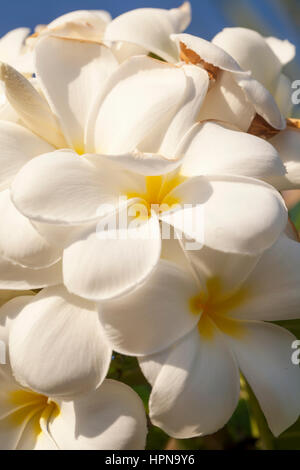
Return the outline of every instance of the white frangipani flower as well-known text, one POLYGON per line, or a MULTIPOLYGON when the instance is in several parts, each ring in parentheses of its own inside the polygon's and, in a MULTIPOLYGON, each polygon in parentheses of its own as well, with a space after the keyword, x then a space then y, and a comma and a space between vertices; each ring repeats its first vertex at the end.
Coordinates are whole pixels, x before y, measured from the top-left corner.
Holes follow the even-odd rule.
POLYGON ((250 71, 253 77, 267 88, 274 97, 284 116, 289 117, 293 106, 291 98, 292 89, 290 80, 282 71, 283 67, 291 61, 292 61, 295 55, 295 46, 287 40, 283 40, 273 37, 264 37, 257 32, 246 28, 234 27, 236 28, 226 28, 213 38, 212 42, 223 49, 235 59, 243 70, 250 71))
POLYGON ((273 129, 280 130, 285 128, 285 120, 278 107, 272 95, 262 84, 251 76, 250 72, 243 71, 239 65, 232 56, 216 44, 188 34, 176 34, 171 37, 177 45, 180 59, 188 63, 192 63, 206 69, 210 75, 211 79, 212 85, 199 117, 201 120, 210 119, 218 119, 235 125, 242 130, 246 131, 250 130, 257 116, 265 122, 273 129))
MULTIPOLYGON (((146 418, 143 404, 135 392, 124 384, 113 380, 105 380, 99 388, 92 387, 83 395, 84 388, 88 389, 83 376, 81 383, 81 394, 77 395, 80 387, 76 386, 76 378, 73 373, 73 397, 71 397, 71 387, 66 399, 52 387, 52 394, 45 394, 17 382, 15 372, 9 363, 0 367, 0 449, 35 450, 132 450, 144 448, 147 433, 146 418)), ((90 344, 90 349, 82 348, 84 341, 83 325, 76 331, 76 309, 80 307, 71 303, 68 308, 60 312, 64 319, 60 326, 67 332, 66 343, 60 347, 57 341, 57 329, 54 324, 45 327, 49 334, 48 339, 44 346, 44 359, 52 361, 52 372, 56 373, 56 377, 62 377, 62 368, 66 373, 66 381, 71 380, 73 364, 77 365, 89 360, 88 350, 97 354, 102 343, 98 333, 99 344, 90 344), (77 357, 68 355, 67 344, 73 333, 77 339, 77 357), (74 317, 73 327, 67 323, 73 313, 74 317), (55 347, 59 348, 53 362, 50 356, 55 352, 55 347), (69 361, 68 368, 65 361, 69 361)), ((40 299, 28 295, 15 298, 6 303, 0 310, 0 340, 9 346, 9 338, 15 323, 30 303, 36 299, 43 313, 45 298, 49 305, 52 301, 53 315, 63 302, 60 298, 52 299, 50 292, 40 299)), ((99 331, 94 313, 90 310, 86 315, 85 321, 99 331)), ((40 364, 37 357, 27 357, 33 371, 40 364)), ((103 358, 105 362, 105 349, 102 345, 103 358)), ((44 363, 46 370, 50 371, 46 362, 44 363)), ((48 384, 53 380, 50 373, 48 384)), ((106 360, 109 364, 110 353, 106 360)), ((36 331, 36 340, 40 333, 36 331)), ((44 379, 47 374, 44 369, 44 379)))
POLYGON ((271 321, 299 318, 299 306, 300 298, 299 281, 300 244, 284 235, 275 245, 263 254, 259 261, 245 257, 243 278, 241 258, 236 266, 234 257, 224 257, 222 261, 213 250, 205 251, 203 258, 190 256, 196 278, 178 265, 162 260, 147 282, 134 291, 121 298, 99 305, 101 320, 113 348, 124 354, 140 356, 140 364, 143 372, 153 388, 149 403, 151 421, 175 438, 188 438, 215 432, 226 424, 234 411, 239 399, 239 369, 243 374, 256 395, 273 433, 278 435, 297 420, 300 412, 300 369, 292 363, 292 343, 296 338, 283 328, 273 325, 271 321))
POLYGON ((64 401, 54 397, 49 397, 21 387, 13 377, 12 372, 9 366, 1 366, 0 373, 0 450, 140 450, 144 449, 147 431, 145 414, 143 405, 137 394, 129 387, 123 383, 112 380, 105 380, 99 389, 76 399, 72 401, 64 401))
MULTIPOLYGON (((276 241, 286 224, 287 212, 281 196, 271 186, 252 178, 233 176, 197 176, 186 179, 176 172, 170 173, 174 166, 174 161, 155 156, 157 176, 153 175, 153 159, 143 157, 106 157, 98 155, 79 156, 69 151, 63 151, 43 155, 31 161, 19 172, 12 185, 13 200, 19 210, 33 221, 60 226, 87 225, 69 243, 63 253, 63 265, 64 283, 71 292, 91 300, 105 300, 122 294, 135 287, 149 276, 159 260, 161 250, 160 221, 166 223, 196 242, 220 251, 241 254, 259 255, 276 241), (107 216, 104 226, 115 227, 116 213, 123 221, 126 214, 133 215, 137 204, 136 223, 117 226, 103 236, 99 236, 99 221, 103 226, 103 217, 107 216), (200 217, 198 212, 200 205, 204 212, 204 220, 200 217), (142 209, 144 218, 138 217, 142 209), (156 205, 159 210, 152 210, 156 205)), ((201 250, 196 252, 201 256, 201 250)))

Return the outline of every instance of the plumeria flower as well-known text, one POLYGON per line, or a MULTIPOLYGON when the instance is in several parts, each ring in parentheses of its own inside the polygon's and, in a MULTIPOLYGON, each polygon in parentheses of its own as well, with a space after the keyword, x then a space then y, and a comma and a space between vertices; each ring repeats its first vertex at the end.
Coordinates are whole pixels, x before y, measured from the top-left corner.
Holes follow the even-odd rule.
POLYGON ((264 37, 257 32, 246 28, 234 27, 236 28, 226 28, 213 38, 212 42, 223 49, 235 59, 243 70, 251 72, 251 75, 268 89, 275 99, 284 116, 288 117, 291 113, 292 107, 291 93, 292 89, 290 80, 282 71, 283 67, 293 60, 296 51, 295 46, 287 40, 283 40, 273 37, 264 37))
POLYGON ((237 61, 223 49, 216 44, 188 34, 176 34, 171 37, 177 45, 179 58, 184 61, 202 67, 208 71, 211 79, 211 88, 204 105, 201 110, 200 119, 218 119, 235 125, 243 131, 250 131, 257 125, 257 121, 264 123, 264 127, 279 130, 284 129, 286 125, 285 120, 278 107, 272 95, 261 83, 251 76, 250 72, 242 70, 237 61))
POLYGON ((98 390, 73 401, 63 401, 21 388, 17 382, 11 377, 6 377, 2 370, 0 370, 0 382, 1 386, 0 399, 0 450, 144 450, 146 438, 146 418, 142 403, 137 394, 129 387, 123 383, 112 380, 106 380, 98 390))
MULTIPOLYGON (((49 342, 44 344, 48 352, 42 356, 45 360, 44 379, 50 387, 51 373, 46 360, 56 351, 55 360, 52 364, 52 372, 60 370, 56 375, 56 379, 65 371, 65 382, 71 380, 68 397, 59 391, 57 387, 52 387, 51 395, 40 392, 16 381, 17 374, 11 367, 12 361, 0 366, 0 449, 10 449, 25 450, 29 449, 44 450, 102 450, 106 449, 123 450, 144 449, 147 431, 144 406, 135 392, 123 383, 105 379, 96 390, 93 386, 85 394, 87 376, 82 378, 80 391, 74 373, 75 367, 80 367, 79 363, 89 363, 89 355, 95 354, 94 363, 95 368, 100 349, 104 350, 103 342, 95 319, 97 312, 86 311, 85 322, 98 331, 94 339, 90 338, 89 348, 82 349, 84 333, 84 320, 81 326, 77 323, 76 315, 79 305, 71 305, 60 313, 65 318, 60 326, 69 332, 59 346, 57 339, 58 330, 52 329, 49 323, 46 327, 50 333, 49 342), (77 340, 77 350, 82 356, 69 356, 67 349, 68 342, 75 333, 77 340), (73 314, 73 325, 67 324, 73 314), (47 371, 50 372, 50 380, 46 380, 47 371)), ((45 311, 43 299, 27 295, 8 301, 0 310, 0 340, 8 345, 10 333, 14 328, 15 323, 25 309, 36 299, 36 308, 45 311)), ((61 307, 63 299, 50 299, 50 292, 44 295, 49 308, 48 312, 55 315, 56 309, 61 307)), ((39 364, 39 355, 27 357, 33 371, 39 364)), ((106 359, 109 365, 110 352, 106 359)), ((101 359, 105 360, 105 352, 101 359)))
MULTIPOLYGON (((102 450, 106 449, 123 450, 143 449, 145 445, 146 433, 146 418, 143 405, 141 401, 134 391, 124 384, 113 380, 105 380, 99 388, 85 395, 78 396, 73 400, 64 400, 56 396, 47 396, 21 386, 14 377, 10 364, 0 366, 0 449, 5 450, 102 450)), ((8 344, 9 332, 19 311, 28 301, 28 297, 18 297, 5 304, 0 311, 0 339, 8 344)))
POLYGON ((226 424, 239 402, 240 370, 253 390, 266 417, 271 430, 277 436, 296 421, 300 412, 300 369, 291 362, 292 346, 295 337, 286 330, 271 323, 273 321, 299 318, 299 306, 300 298, 299 281, 300 244, 284 234, 274 246, 264 253, 258 262, 248 257, 244 258, 244 273, 241 279, 241 259, 237 265, 235 257, 224 256, 222 260, 212 249, 205 249, 202 258, 190 258, 193 274, 187 271, 185 264, 162 260, 147 282, 134 291, 121 298, 99 305, 99 310, 106 334, 114 349, 124 354, 140 356, 141 369, 152 386, 150 401, 150 416, 153 423, 175 438, 188 438, 215 432, 226 424))
MULTIPOLYGON (((170 172, 175 162, 158 156, 152 158, 125 156, 108 157, 97 155, 79 156, 69 150, 43 155, 31 161, 19 173, 12 184, 12 196, 17 208, 31 220, 60 227, 86 224, 84 228, 70 240, 63 253, 63 271, 64 283, 70 292, 93 301, 105 300, 125 293, 147 279, 159 261, 161 250, 160 223, 165 223, 195 242, 223 252, 258 256, 276 241, 286 224, 287 211, 279 193, 270 186, 258 180, 231 175, 182 177, 179 170, 170 172), (123 225, 115 222, 117 217, 124 221, 127 213, 130 219, 123 225), (154 166, 158 174, 153 176, 154 166)), ((200 258, 202 253, 198 248, 197 252, 200 258)))

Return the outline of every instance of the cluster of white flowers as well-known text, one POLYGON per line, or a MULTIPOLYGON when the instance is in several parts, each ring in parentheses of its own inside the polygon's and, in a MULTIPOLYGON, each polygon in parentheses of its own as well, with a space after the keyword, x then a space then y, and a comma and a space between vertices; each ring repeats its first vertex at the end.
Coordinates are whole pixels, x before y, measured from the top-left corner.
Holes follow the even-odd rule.
POLYGON ((174 438, 187 438, 216 432, 228 422, 239 401, 241 372, 254 392, 275 436, 296 422, 300 412, 300 370, 291 360, 294 335, 271 322, 300 318, 300 245, 290 223, 280 190, 300 187, 300 135, 298 121, 290 119, 292 85, 282 72, 283 66, 294 58, 295 50, 291 43, 241 28, 226 28, 210 42, 183 32, 192 19, 189 2, 176 9, 137 9, 112 19, 106 11, 77 11, 60 17, 47 26, 38 26, 33 36, 24 28, 12 31, 0 40, 0 290, 0 340, 8 345, 8 363, 0 367, 0 449, 143 449, 147 432, 145 409, 138 395, 122 382, 106 379, 113 351, 138 358, 140 367, 153 389, 149 401, 150 420, 174 438))

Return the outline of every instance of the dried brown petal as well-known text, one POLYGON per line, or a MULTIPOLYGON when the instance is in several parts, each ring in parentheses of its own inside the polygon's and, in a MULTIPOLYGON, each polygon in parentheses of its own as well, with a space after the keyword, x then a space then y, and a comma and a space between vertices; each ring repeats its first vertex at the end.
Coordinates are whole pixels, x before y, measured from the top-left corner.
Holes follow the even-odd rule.
POLYGON ((180 59, 188 64, 199 65, 204 69, 207 71, 210 80, 216 80, 217 78, 218 73, 220 69, 212 64, 206 62, 195 52, 191 49, 190 49, 182 42, 180 42, 180 59))

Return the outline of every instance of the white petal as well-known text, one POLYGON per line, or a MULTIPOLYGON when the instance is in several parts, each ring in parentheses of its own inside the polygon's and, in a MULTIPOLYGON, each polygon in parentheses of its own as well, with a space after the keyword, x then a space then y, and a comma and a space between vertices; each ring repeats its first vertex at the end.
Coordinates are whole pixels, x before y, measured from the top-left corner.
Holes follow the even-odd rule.
POLYGON ((208 94, 200 111, 199 118, 202 121, 211 119, 213 120, 217 120, 235 125, 237 128, 247 132, 255 115, 255 108, 251 102, 246 100, 245 94, 241 87, 237 84, 234 73, 223 71, 218 77, 216 83, 214 83, 208 94))
POLYGON ((277 78, 280 72, 282 65, 264 38, 256 31, 244 28, 237 27, 233 28, 226 28, 215 36, 212 42, 223 49, 234 58, 243 70, 247 71, 251 71, 252 76, 266 87, 269 88, 277 78))
POLYGON ((114 350, 124 354, 137 355, 147 355, 162 350, 193 329, 199 319, 199 315, 193 314, 190 309, 190 300, 199 293, 199 287, 192 277, 172 263, 161 261, 149 279, 140 287, 132 292, 118 299, 99 305, 100 318, 107 336, 114 350))
POLYGON ((1 306, 0 311, 0 328, 1 340, 8 341, 9 335, 9 329, 12 321, 20 312, 25 305, 32 300, 33 296, 33 291, 23 291, 25 292, 15 293, 15 297, 10 299, 8 298, 5 304, 1 306))
POLYGON ((239 373, 235 360, 224 342, 220 333, 216 329, 214 340, 203 340, 200 336, 198 330, 195 329, 166 353, 156 355, 140 360, 141 369, 147 371, 147 377, 155 377, 149 404, 150 408, 150 417, 153 424, 160 427, 171 436, 177 438, 190 438, 215 432, 224 426, 230 418, 236 408, 239 397, 239 373), (150 372, 154 366, 154 373, 150 372))
POLYGON ((35 426, 37 418, 38 417, 34 417, 28 424, 24 430, 21 438, 18 443, 16 450, 26 451, 26 450, 49 451, 53 451, 58 450, 54 442, 48 435, 43 432, 41 432, 37 437, 35 431, 35 426))
MULTIPOLYGON (((126 225, 116 229, 117 220, 116 213, 106 219, 102 219, 97 227, 86 230, 81 237, 64 250, 63 267, 64 283, 70 291, 87 299, 99 301, 119 296, 136 287, 148 277, 156 266, 160 256, 161 249, 160 230, 158 220, 154 214, 148 219, 143 222, 126 225)), ((121 212, 120 220, 124 220, 127 214, 127 207, 121 212)))
POLYGON ((206 122, 195 125, 185 137, 176 152, 185 156, 181 168, 181 174, 185 176, 199 176, 205 174, 232 174, 244 176, 248 176, 261 179, 274 175, 284 175, 285 171, 284 167, 277 152, 274 147, 264 140, 249 134, 232 130, 221 123, 213 122, 206 122))
POLYGON ((243 285, 246 295, 244 303, 237 307, 236 311, 232 311, 230 314, 236 317, 250 320, 254 319, 272 321, 294 319, 300 318, 300 313, 299 309, 300 301, 300 274, 299 270, 300 260, 300 243, 289 238, 283 234, 278 241, 268 250, 264 253, 257 265, 243 285))
POLYGON ((292 82, 286 75, 282 73, 279 77, 277 83, 276 89, 274 95, 276 102, 280 110, 284 117, 288 117, 292 115, 293 111, 292 88, 292 82))
POLYGON ((275 325, 258 322, 245 322, 244 326, 247 326, 247 335, 240 340, 229 337, 227 339, 236 356, 240 368, 246 379, 249 383, 260 404, 268 422, 270 429, 276 437, 296 421, 300 412, 300 396, 298 392, 300 388, 300 368, 292 363, 292 344, 296 338, 286 330, 275 325))
POLYGON ((171 34, 180 32, 187 28, 191 19, 191 8, 189 2, 185 2, 182 6, 176 9, 168 10, 148 8, 138 9, 130 11, 116 18, 108 25, 105 35, 105 39, 111 41, 123 41, 139 45, 148 51, 154 53, 165 60, 171 62, 177 61, 177 53, 176 48, 170 39, 171 34))
MULTIPOLYGON (((173 159, 166 158, 166 153, 158 154, 143 152, 136 150, 131 153, 119 155, 102 156, 106 161, 115 162, 116 163, 126 170, 130 171, 139 175, 150 176, 159 176, 174 171, 181 164, 181 158, 173 159)), ((89 155, 88 158, 96 164, 99 159, 99 155, 89 155)))
POLYGON ((18 29, 11 30, 0 39, 0 55, 1 61, 9 63, 12 65, 10 61, 15 62, 19 57, 22 53, 22 50, 24 46, 25 37, 26 38, 30 32, 30 28, 16 28, 18 29))
POLYGON ((271 94, 261 83, 254 79, 244 74, 239 73, 234 75, 234 78, 245 94, 246 100, 253 104, 257 114, 260 116, 272 127, 279 130, 286 128, 286 122, 277 105, 274 98, 271 94))
POLYGON ((195 177, 188 180, 171 191, 169 197, 178 201, 183 206, 176 210, 166 212, 161 215, 161 220, 172 225, 178 230, 199 243, 215 250, 253 256, 261 253, 275 242, 286 227, 287 219, 287 210, 280 194, 270 186, 256 179, 231 176, 210 176, 208 177, 195 177))
POLYGON ((104 379, 107 373, 111 357, 111 350, 105 339, 98 315, 93 304, 71 295, 62 286, 45 289, 32 300, 22 311, 11 327, 9 348, 12 366, 17 380, 25 386, 40 393, 50 396, 71 397, 95 389, 104 379))
POLYGON ((58 17, 48 25, 46 29, 42 31, 42 34, 49 33, 55 33, 55 36, 69 37, 81 39, 100 41, 104 33, 107 23, 111 20, 110 15, 106 12, 102 11, 77 10, 58 17))
POLYGON ((155 152, 158 145, 157 138, 157 132, 162 133, 175 113, 184 96, 187 84, 187 77, 181 68, 143 56, 136 56, 122 64, 110 78, 104 91, 98 99, 90 116, 87 137, 88 149, 97 153, 106 154, 122 154, 133 151, 137 147, 144 151, 155 152), (151 148, 141 148, 140 144, 146 139, 151 142, 151 148), (155 139, 150 138, 154 132, 155 139))
POLYGON ((11 201, 9 190, 0 192, 0 212, 3 214, 0 229, 0 252, 4 258, 25 267, 34 268, 43 268, 48 267, 58 262, 61 257, 60 251, 48 243, 37 231, 32 225, 29 220, 19 213, 11 201))
POLYGON ((288 128, 282 131, 270 140, 270 142, 277 150, 282 160, 286 170, 286 175, 282 177, 270 178, 269 182, 281 190, 296 189, 300 188, 300 133, 299 129, 294 129, 291 127, 286 127, 288 128))
POLYGON ((16 173, 32 158, 44 153, 54 150, 54 147, 35 135, 25 128, 17 124, 3 121, 0 121, 0 189, 4 189, 8 187, 16 173))
POLYGON ((296 47, 286 39, 285 40, 281 40, 275 37, 267 37, 265 39, 267 43, 272 50, 275 55, 277 56, 283 66, 287 64, 293 60, 296 54, 296 47))
POLYGON ((55 118, 51 111, 47 102, 40 95, 29 81, 14 69, 6 64, 0 63, 0 79, 4 82, 6 95, 9 102, 18 114, 24 123, 35 133, 54 146, 61 147, 65 147, 65 141, 58 126, 55 118))
POLYGON ((119 196, 138 189, 134 181, 139 179, 119 168, 117 164, 99 156, 95 159, 91 159, 80 156, 71 151, 66 150, 43 155, 31 161, 19 172, 12 185, 12 199, 19 211, 28 217, 38 222, 67 225, 79 225, 83 223, 96 221, 100 216, 100 208, 107 204, 107 211, 111 212, 119 203, 119 196))
POLYGON ((208 91, 209 79, 207 73, 201 69, 193 66, 194 65, 184 65, 183 68, 187 77, 187 87, 185 96, 177 112, 169 126, 161 144, 160 151, 163 155, 167 156, 174 157, 179 143, 186 133, 197 120, 201 107, 208 91))
POLYGON ((84 147, 84 135, 85 127, 92 104, 103 87, 107 79, 118 64, 109 49, 102 45, 94 43, 76 40, 51 37, 46 37, 39 42, 36 48, 36 71, 40 85, 47 99, 58 118, 68 144, 79 153, 83 153, 84 147))
POLYGON ((41 269, 36 269, 26 268, 8 261, 0 256, 0 289, 4 290, 6 289, 19 290, 36 289, 59 284, 62 282, 62 270, 61 263, 54 264, 53 266, 41 269))
MULTIPOLYGON (((7 294, 6 297, 6 303, 0 307, 0 340, 5 343, 6 347, 5 354, 5 364, 1 360, 0 362, 1 373, 0 378, 0 420, 10 407, 10 404, 6 403, 3 397, 7 391, 7 387, 10 386, 13 381, 11 368, 10 364, 8 346, 10 329, 14 320, 25 306, 33 297, 33 291, 23 291, 17 292, 11 291, 11 300, 7 294)), ((2 354, 0 354, 1 359, 2 359, 2 354)), ((1 300, 2 302, 2 295, 1 300)))
POLYGON ((144 450, 147 431, 145 411, 142 402, 135 392, 123 383, 106 379, 99 389, 73 402, 62 402, 60 415, 49 424, 49 431, 61 450, 144 450))

